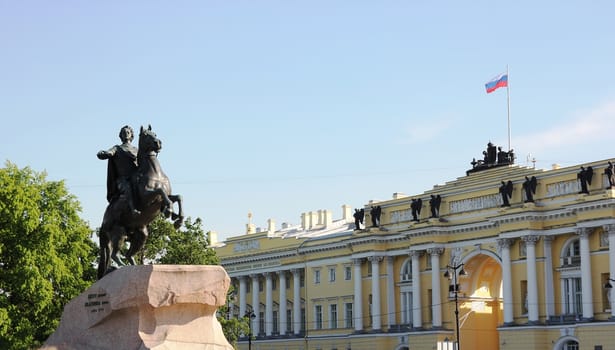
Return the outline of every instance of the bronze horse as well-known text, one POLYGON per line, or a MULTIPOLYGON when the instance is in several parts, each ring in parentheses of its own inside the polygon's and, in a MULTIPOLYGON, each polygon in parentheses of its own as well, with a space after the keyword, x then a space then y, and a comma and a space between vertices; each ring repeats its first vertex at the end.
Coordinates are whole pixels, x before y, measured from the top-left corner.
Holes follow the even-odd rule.
POLYGON ((135 205, 138 210, 136 214, 129 209, 125 201, 120 198, 113 201, 106 208, 99 234, 100 248, 100 259, 98 269, 98 275, 99 279, 112 270, 110 264, 112 259, 119 266, 126 265, 118 255, 125 240, 130 241, 130 246, 124 257, 132 265, 136 265, 133 256, 143 248, 148 235, 147 226, 161 213, 172 220, 177 230, 182 224, 183 220, 182 201, 180 195, 173 195, 169 179, 161 169, 157 156, 161 148, 161 142, 149 126, 147 130, 141 127, 137 157, 138 167, 132 179, 135 205), (178 213, 173 212, 173 205, 176 201, 178 205, 178 213))

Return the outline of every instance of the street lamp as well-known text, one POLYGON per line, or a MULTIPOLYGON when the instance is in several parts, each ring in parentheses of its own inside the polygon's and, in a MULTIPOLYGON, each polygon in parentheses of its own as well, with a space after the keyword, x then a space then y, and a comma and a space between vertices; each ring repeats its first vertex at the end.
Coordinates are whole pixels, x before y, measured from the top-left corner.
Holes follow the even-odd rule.
POLYGON ((452 288, 454 293, 455 307, 456 329, 456 350, 460 350, 460 335, 459 318, 458 297, 459 285, 457 280, 457 276, 466 276, 467 274, 463 268, 464 264, 463 263, 458 265, 452 266, 447 265, 447 269, 444 274, 444 278, 453 279, 453 284, 452 288))
POLYGON ((251 350, 251 345, 253 333, 252 335, 252 322, 256 317, 256 315, 251 310, 244 315, 245 318, 246 316, 249 320, 249 329, 248 340, 249 350, 251 350))

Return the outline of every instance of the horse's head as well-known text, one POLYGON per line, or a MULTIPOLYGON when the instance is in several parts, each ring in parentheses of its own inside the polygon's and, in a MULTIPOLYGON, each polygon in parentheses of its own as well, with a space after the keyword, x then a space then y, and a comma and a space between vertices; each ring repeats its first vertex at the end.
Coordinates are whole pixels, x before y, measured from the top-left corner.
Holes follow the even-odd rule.
POLYGON ((144 154, 157 153, 161 150, 162 146, 162 142, 158 139, 156 135, 151 129, 151 125, 149 125, 147 129, 141 126, 139 138, 139 153, 144 154))

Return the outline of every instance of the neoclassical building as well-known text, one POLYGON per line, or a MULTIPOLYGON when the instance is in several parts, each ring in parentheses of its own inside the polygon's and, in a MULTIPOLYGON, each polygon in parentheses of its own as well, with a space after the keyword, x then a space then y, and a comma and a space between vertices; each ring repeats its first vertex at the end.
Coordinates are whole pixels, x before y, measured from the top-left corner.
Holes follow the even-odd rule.
POLYGON ((252 316, 253 341, 242 339, 240 349, 310 349, 331 350, 370 349, 413 350, 454 349, 458 339, 460 349, 538 349, 542 350, 615 349, 615 298, 611 298, 608 281, 615 281, 615 190, 609 189, 608 162, 603 160, 569 167, 541 170, 510 164, 488 164, 479 162, 463 176, 419 194, 405 195, 397 193, 389 200, 368 202, 364 207, 364 221, 356 230, 354 214, 358 211, 344 204, 337 220, 328 209, 302 213, 300 225, 282 224, 279 230, 272 219, 263 230, 247 224, 247 233, 216 244, 216 250, 234 285, 230 317, 252 316))

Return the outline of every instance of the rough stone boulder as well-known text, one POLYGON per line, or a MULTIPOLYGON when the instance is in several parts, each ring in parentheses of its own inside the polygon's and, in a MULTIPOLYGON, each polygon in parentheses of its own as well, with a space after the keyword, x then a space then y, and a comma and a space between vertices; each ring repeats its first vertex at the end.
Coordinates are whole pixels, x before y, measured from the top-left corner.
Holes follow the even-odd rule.
POLYGON ((65 307, 59 327, 48 339, 42 348, 46 350, 119 349, 142 349, 171 350, 175 349, 200 350, 229 350, 233 349, 224 336, 221 327, 215 315, 217 308, 225 303, 230 280, 225 270, 219 266, 179 265, 140 265, 123 267, 107 275, 73 300, 65 307))

